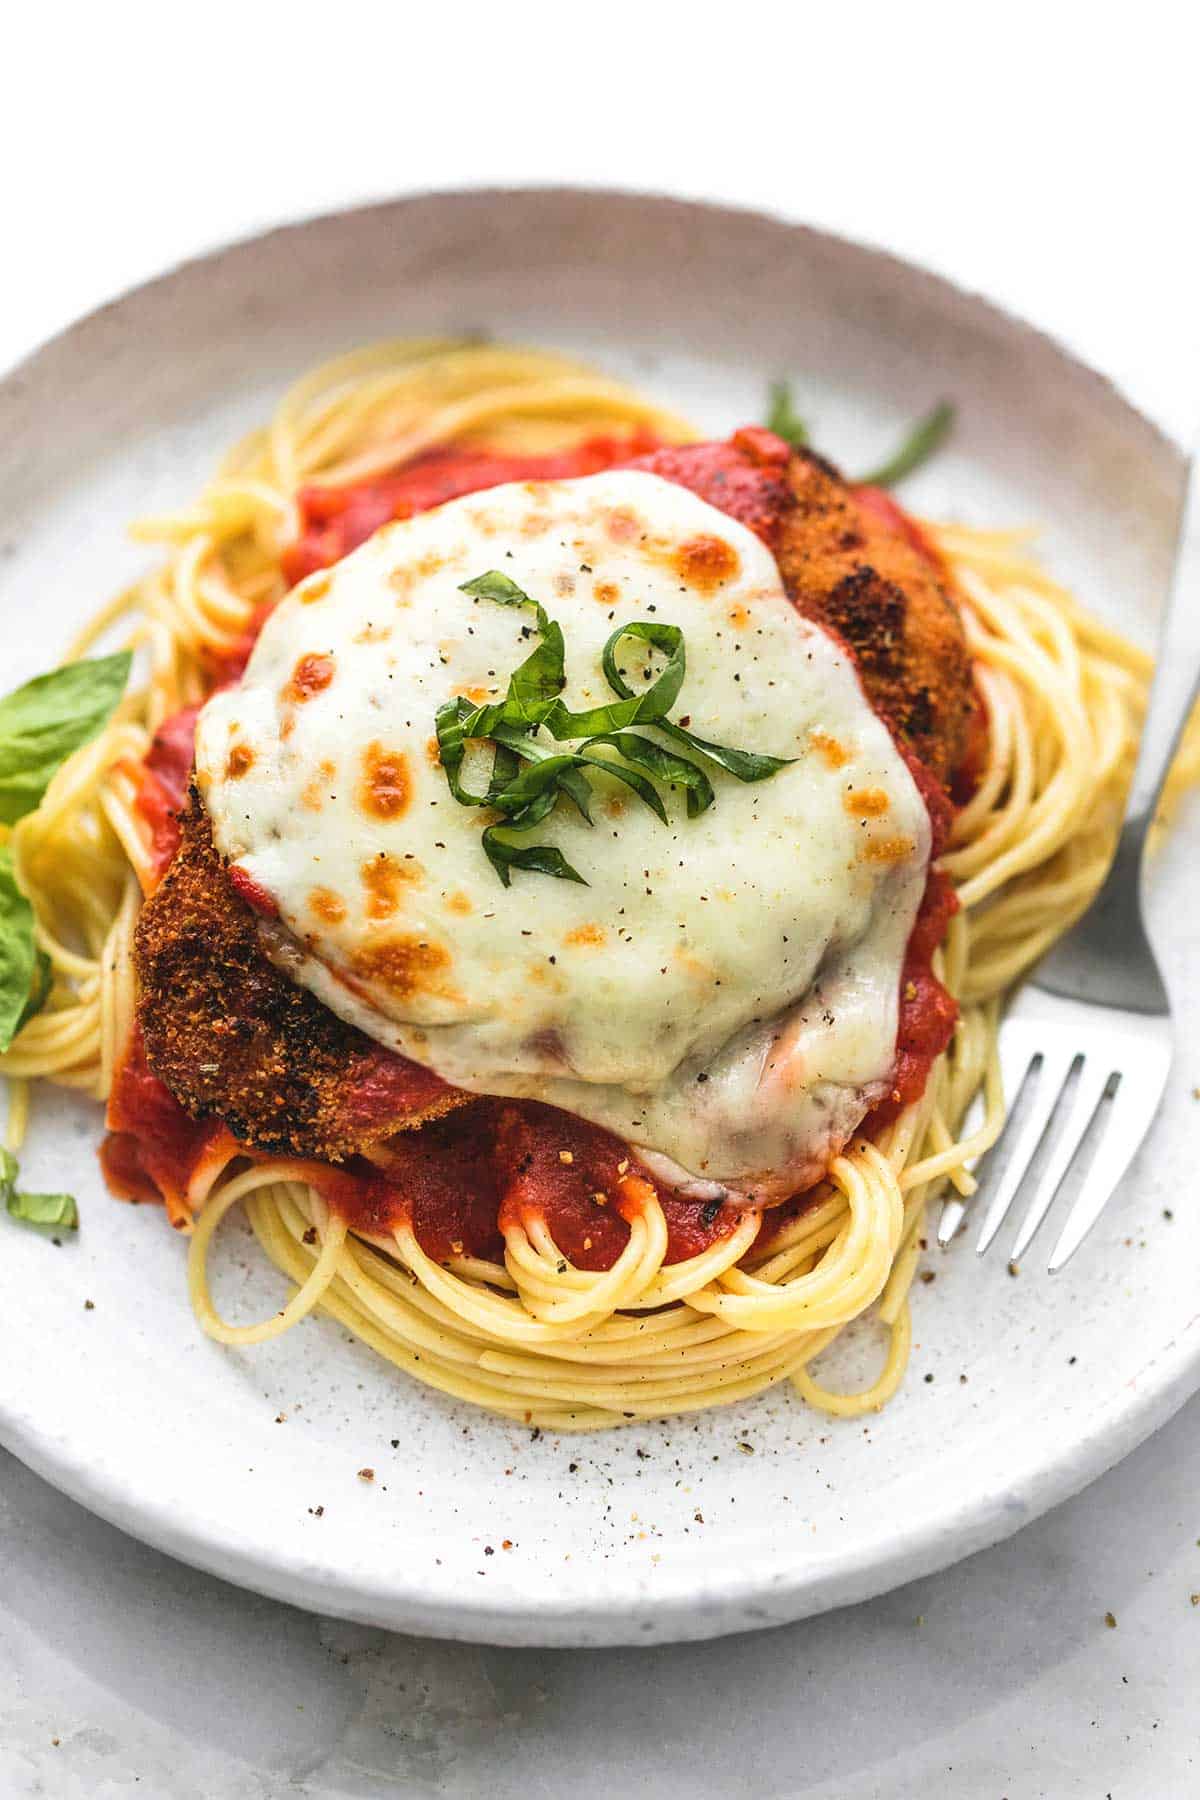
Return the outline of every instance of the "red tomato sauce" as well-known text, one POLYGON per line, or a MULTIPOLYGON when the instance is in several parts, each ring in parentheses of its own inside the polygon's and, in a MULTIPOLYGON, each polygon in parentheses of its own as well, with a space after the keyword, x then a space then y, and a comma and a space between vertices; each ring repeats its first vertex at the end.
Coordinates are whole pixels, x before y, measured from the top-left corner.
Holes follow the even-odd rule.
POLYGON ((243 868, 235 863, 230 863, 226 869, 230 885, 243 901, 262 916, 276 919, 279 915, 279 907, 273 896, 243 868))
MULTIPOLYGON (((610 1269, 628 1242, 630 1225, 652 1184, 622 1141, 582 1120, 539 1103, 482 1099, 412 1131, 396 1133, 384 1146, 379 1165, 357 1156, 337 1166, 306 1159, 273 1159, 287 1178, 310 1182, 328 1206, 356 1232, 385 1237, 404 1224, 410 1226, 421 1248, 436 1262, 464 1256, 503 1261, 503 1229, 541 1219, 561 1254, 580 1269, 610 1269)), ((236 1142, 220 1121, 195 1121, 147 1066, 141 1031, 136 1026, 110 1096, 101 1162, 108 1187, 121 1199, 164 1202, 175 1226, 188 1224, 188 1188, 199 1177, 215 1174, 234 1157, 263 1161, 261 1154, 236 1142)), ((735 1229, 742 1215, 737 1207, 698 1204, 658 1191, 668 1225, 668 1263, 694 1256, 735 1229)))
POLYGON ((135 808, 150 828, 153 874, 156 881, 164 874, 176 854, 180 838, 178 815, 186 797, 194 755, 194 735, 199 706, 183 708, 166 720, 157 732, 139 769, 135 808))
POLYGON ((340 488, 312 484, 299 489, 300 533, 283 557, 284 576, 293 584, 334 563, 367 540, 384 523, 404 519, 470 493, 515 481, 566 479, 603 472, 656 449, 658 439, 641 429, 627 436, 599 435, 571 449, 539 455, 505 455, 477 449, 448 447, 428 451, 399 470, 340 488))
POLYGON ((950 1044, 958 1018, 958 1005, 934 973, 931 960, 960 904, 947 876, 931 868, 920 910, 909 940, 902 973, 896 1057, 890 1096, 871 1113, 861 1129, 869 1136, 895 1118, 902 1109, 922 1096, 932 1063, 950 1044))
POLYGON ((117 1068, 106 1114, 108 1133, 101 1147, 101 1166, 110 1190, 122 1200, 163 1202, 175 1227, 183 1227, 191 1217, 186 1191, 203 1164, 218 1168, 241 1151, 226 1127, 218 1120, 193 1121, 148 1066, 140 1027, 135 1023, 128 1047, 117 1068))
POLYGON ((640 466, 695 493, 706 502, 750 529, 772 549, 776 541, 779 524, 793 502, 785 474, 790 453, 787 443, 765 428, 750 426, 737 431, 729 441, 665 447, 639 458, 640 466))

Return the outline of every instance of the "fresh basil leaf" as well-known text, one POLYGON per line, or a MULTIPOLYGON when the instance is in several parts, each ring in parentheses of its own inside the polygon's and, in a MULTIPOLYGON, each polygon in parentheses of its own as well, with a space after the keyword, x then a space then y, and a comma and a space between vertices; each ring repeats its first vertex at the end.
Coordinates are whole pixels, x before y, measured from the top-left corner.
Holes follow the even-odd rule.
MULTIPOLYGON (((765 779, 793 760, 762 755, 716 744, 703 739, 662 717, 652 715, 643 717, 643 721, 652 723, 667 736, 704 754, 745 783, 765 779)), ((671 651, 674 640, 667 634, 681 635, 675 627, 637 621, 616 631, 606 643, 602 657, 603 668, 610 685, 622 696, 632 693, 616 665, 615 652, 621 636, 630 635, 649 642, 659 649, 671 651)), ((683 646, 679 643, 680 671, 679 686, 683 677, 683 646)), ((691 792, 689 788, 689 816, 696 816, 691 807, 691 792)), ((646 693, 655 694, 657 688, 650 688, 646 693)), ((678 686, 670 701, 677 697, 678 686)))
POLYGON ((10 849, 0 845, 0 1053, 8 1048, 22 1025, 44 1000, 48 987, 43 987, 43 967, 35 941, 33 907, 17 886, 10 849))
POLYGON ((69 755, 96 736, 112 714, 124 690, 133 658, 126 650, 110 656, 71 663, 31 680, 0 700, 0 822, 11 825, 38 806, 53 775, 69 755))
POLYGON ((7 1212, 15 1219, 28 1224, 72 1230, 78 1229, 78 1210, 74 1198, 67 1194, 39 1194, 11 1191, 6 1196, 7 1212))
POLYGON ((556 700, 565 683, 564 657, 565 649, 561 628, 554 620, 549 620, 539 606, 539 621, 542 632, 542 640, 530 655, 510 676, 508 692, 504 704, 505 720, 510 723, 524 721, 534 725, 540 721, 548 705, 556 700))
MULTIPOLYGON (((632 768, 625 766, 619 761, 592 752, 586 745, 583 754, 585 761, 603 770, 629 787, 652 810, 664 825, 670 822, 661 798, 651 782, 632 768)), ((612 740, 605 738, 592 742, 612 740)))
POLYGON ((539 722, 558 740, 588 739, 638 723, 653 723, 666 714, 677 697, 687 668, 682 632, 678 627, 635 621, 617 629, 606 643, 601 659, 610 684, 622 696, 619 700, 579 712, 571 711, 558 699, 542 710, 539 722), (645 641, 669 655, 667 665, 650 685, 638 694, 624 682, 615 662, 615 646, 625 636, 645 641))
MULTIPOLYGON (((606 736, 591 740, 579 751, 552 756, 525 769, 508 788, 496 795, 494 805, 510 814, 510 824, 523 826, 539 822, 552 807, 553 798, 564 788, 579 803, 571 785, 581 779, 581 769, 588 764, 601 768, 631 788, 656 814, 664 824, 669 821, 660 797, 650 782, 615 760, 591 752, 591 744, 598 742, 616 742, 617 738, 606 736), (528 816, 531 804, 539 807, 536 817, 528 816), (551 808, 544 805, 547 798, 551 799, 551 808)), ((590 812, 581 809, 590 822, 590 812)))
POLYGON ((684 789, 688 817, 696 817, 714 803, 714 789, 702 766, 627 728, 636 723, 647 724, 717 763, 743 781, 763 780, 790 761, 713 744, 669 723, 666 716, 677 699, 686 675, 686 651, 680 627, 652 621, 634 621, 616 628, 603 647, 602 668, 617 701, 573 713, 558 696, 564 683, 565 648, 560 627, 511 578, 494 569, 462 585, 461 592, 507 605, 533 607, 539 624, 540 644, 510 678, 505 700, 472 708, 461 696, 443 703, 435 717, 440 756, 453 796, 463 805, 488 806, 506 817, 483 831, 484 850, 507 887, 514 867, 587 884, 554 846, 517 844, 503 833, 528 832, 543 821, 565 793, 588 824, 592 824, 587 768, 601 769, 630 788, 665 825, 669 817, 655 781, 684 789), (618 651, 625 640, 646 645, 667 661, 639 692, 630 685, 617 662, 618 651), (491 778, 481 794, 467 789, 460 778, 467 742, 491 741, 495 748, 491 778), (560 751, 537 739, 541 728, 559 742, 573 740, 579 747, 560 751))
POLYGON ((490 797, 500 791, 514 778, 520 767, 520 761, 516 751, 497 740, 488 791, 490 797))
MULTIPOLYGON (((623 759, 645 769, 656 781, 685 789, 687 817, 696 817, 711 806, 715 797, 711 783, 702 769, 695 764, 666 750, 651 740, 632 733, 613 733, 594 740, 612 745, 623 759)), ((610 772, 627 780, 629 771, 623 771, 608 758, 595 759, 610 772)), ((660 810, 660 815, 666 823, 666 813, 660 810)))
POLYGON ((618 628, 605 643, 602 653, 602 667, 610 686, 623 698, 636 698, 638 708, 633 715, 610 724, 596 726, 597 731, 620 729, 626 724, 655 722, 666 715, 678 696, 686 673, 686 654, 682 631, 676 626, 646 621, 634 621, 618 628), (627 638, 647 643, 668 657, 667 666, 653 683, 637 695, 623 677, 616 661, 616 651, 622 640, 627 638))
MULTIPOLYGON (((472 711, 463 700, 444 703, 435 717, 440 759, 453 795, 460 804, 471 806, 496 806, 503 791, 516 780, 522 761, 535 764, 548 759, 562 760, 557 754, 524 734, 527 729, 497 723, 492 726, 492 739, 496 747, 491 776, 486 791, 476 794, 467 789, 460 778, 467 739, 481 734, 472 711)), ((559 786, 571 798, 580 814, 590 824, 590 791, 581 773, 566 768, 560 777, 559 786)))
POLYGON ((435 730, 439 752, 439 759, 454 798, 461 804, 467 806, 487 804, 487 794, 473 794, 462 785, 460 776, 466 748, 467 734, 464 727, 474 710, 462 696, 444 702, 438 709, 435 716, 435 730))
POLYGON ((581 759, 578 753, 567 752, 550 756, 527 765, 507 787, 495 795, 493 804, 511 817, 518 814, 549 791, 557 791, 562 774, 578 767, 581 759))
POLYGON ((767 428, 793 446, 802 448, 808 441, 808 431, 804 422, 794 410, 790 384, 785 380, 776 380, 770 384, 768 416, 766 422, 767 428))
POLYGON ((0 1146, 0 1195, 10 1215, 21 1222, 65 1229, 77 1229, 78 1215, 76 1203, 72 1196, 61 1194, 52 1195, 20 1193, 15 1186, 19 1173, 18 1161, 13 1152, 0 1146))
MULTIPOLYGON (((461 585, 460 591, 508 605, 533 607, 542 642, 510 677, 505 701, 457 712, 457 727, 463 739, 494 736, 498 724, 517 729, 543 725, 557 740, 577 739, 656 720, 668 712, 678 696, 687 669, 682 630, 675 626, 637 621, 618 628, 606 643, 601 659, 610 684, 621 697, 619 702, 573 713, 557 697, 565 683, 565 646, 560 626, 510 578, 495 570, 461 585), (614 657, 617 645, 624 637, 643 641, 668 656, 667 665, 650 685, 638 694, 622 680, 614 657)), ((449 713, 449 701, 442 710, 449 713)))
POLYGON ((538 762, 558 757, 564 753, 532 736, 527 726, 513 726, 500 721, 487 735, 498 745, 510 751, 515 758, 528 762, 538 762))
POLYGON ((17 1025, 17 1033, 21 1030, 27 1022, 39 1012, 45 1004, 53 984, 53 965, 50 957, 42 949, 37 949, 35 968, 31 989, 17 1025))
POLYGON ((498 823, 513 830, 526 831, 541 823, 556 807, 559 795, 558 783, 550 783, 530 798, 526 804, 498 823))
POLYGON ((795 760, 744 751, 705 740, 688 730, 669 721, 656 721, 656 728, 674 741, 684 744, 715 762, 744 783, 752 783, 766 779, 795 760))
MULTIPOLYGON (((498 747, 488 794, 489 803, 496 805, 498 796, 516 777, 521 761, 539 762, 558 757, 559 753, 528 736, 524 730, 500 724, 494 728, 493 739, 498 747)), ((559 786, 571 799, 586 822, 591 824, 590 793, 586 779, 579 770, 565 769, 559 779, 559 786)))
MULTIPOLYGON (((504 722, 511 724, 542 724, 558 741, 587 738, 640 723, 653 722, 667 713, 677 697, 687 670, 682 632, 678 627, 647 622, 636 622, 620 627, 607 641, 602 658, 608 681, 623 696, 618 701, 578 712, 569 709, 558 699, 527 705, 518 710, 509 701, 503 707, 504 722), (668 654, 668 663, 655 680, 639 694, 624 684, 615 663, 615 646, 624 636, 639 639, 668 654), (614 674, 622 685, 617 688, 614 674)), ((482 735, 488 735, 481 723, 474 728, 482 735)))
POLYGON ((956 417, 956 409, 949 402, 942 402, 917 424, 890 458, 873 470, 857 478, 857 485, 883 487, 892 486, 924 464, 939 448, 951 431, 956 417))
POLYGON ((525 606, 535 606, 539 612, 541 607, 514 581, 501 571, 492 570, 459 585, 459 591, 475 597, 491 599, 501 604, 518 607, 525 606))
POLYGON ((591 793, 586 777, 581 769, 568 769, 560 776, 559 789, 570 798, 581 816, 588 825, 593 825, 590 807, 591 793))
MULTIPOLYGON (((528 606, 535 610, 540 641, 530 655, 510 676, 507 696, 501 708, 505 721, 511 724, 537 724, 565 685, 565 648, 561 627, 548 616, 543 608, 502 572, 494 570, 460 585, 460 591, 476 597, 486 598, 508 606, 528 606)), ((483 731, 476 731, 475 735, 489 735, 483 731)))
POLYGON ((523 746, 521 754, 529 754, 524 748, 528 741, 515 731, 511 735, 513 746, 502 753, 498 746, 488 787, 481 793, 472 793, 462 782, 461 773, 467 742, 489 738, 503 729, 502 724, 484 716, 499 710, 494 708, 472 708, 464 698, 459 697, 443 703, 434 715, 440 762, 455 799, 464 806, 484 806, 492 804, 495 792, 507 783, 518 767, 513 754, 518 744, 523 746))
POLYGON ((484 830, 483 847, 504 886, 510 886, 512 869, 534 872, 589 885, 585 880, 565 859, 556 847, 544 845, 519 846, 512 844, 499 834, 504 827, 492 826, 484 830))

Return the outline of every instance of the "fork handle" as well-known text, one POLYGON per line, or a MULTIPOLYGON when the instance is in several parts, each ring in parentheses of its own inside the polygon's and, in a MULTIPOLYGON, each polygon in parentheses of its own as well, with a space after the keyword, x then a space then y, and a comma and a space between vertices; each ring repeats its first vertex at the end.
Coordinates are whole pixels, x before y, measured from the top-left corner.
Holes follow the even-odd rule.
POLYGON ((1144 924, 1141 896, 1145 844, 1161 792, 1200 682, 1200 454, 1191 463, 1172 580, 1162 620, 1156 664, 1134 777, 1113 863, 1093 903, 1078 922, 1044 957, 1036 973, 1036 983, 1053 993, 1146 1014, 1169 1015, 1169 1001, 1144 924))
POLYGON ((1156 663, 1137 763, 1128 801, 1123 839, 1136 842, 1139 853, 1157 807, 1159 796, 1200 686, 1200 451, 1191 460, 1175 564, 1160 631, 1156 663))

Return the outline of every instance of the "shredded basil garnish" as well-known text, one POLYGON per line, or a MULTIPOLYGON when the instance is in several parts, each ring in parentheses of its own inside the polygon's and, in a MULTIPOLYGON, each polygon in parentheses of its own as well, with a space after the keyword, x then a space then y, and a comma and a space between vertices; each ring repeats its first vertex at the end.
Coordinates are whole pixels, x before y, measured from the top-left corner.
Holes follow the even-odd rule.
POLYGON ((515 868, 531 872, 544 874, 588 885, 583 877, 569 864, 556 847, 545 845, 517 846, 501 835, 502 827, 492 826, 484 831, 482 841, 485 852, 506 888, 511 884, 511 870, 515 868))
POLYGON ((780 379, 771 383, 769 390, 769 408, 766 424, 768 429, 798 449, 807 444, 809 435, 805 423, 794 410, 790 384, 785 380, 780 379))
MULTIPOLYGON (((892 455, 875 468, 855 478, 855 486, 891 487, 914 472, 933 456, 951 431, 957 411, 949 402, 941 402, 912 428, 892 455)), ((808 429, 793 409, 790 384, 784 379, 770 383, 767 428, 796 448, 804 447, 809 441, 808 429)))
POLYGON ((956 415, 953 405, 943 401, 913 427, 894 454, 879 466, 858 478, 858 485, 890 487, 912 473, 932 457, 951 431, 956 415))
POLYGON ((564 795, 591 825, 589 770, 600 770, 623 783, 666 825, 669 816, 656 784, 683 790, 688 818, 698 816, 715 802, 714 786, 700 764, 629 727, 645 725, 715 763, 744 783, 764 780, 791 761, 711 743, 667 719, 686 678, 684 634, 677 625, 637 620, 618 627, 603 646, 602 669, 616 700, 577 713, 564 705, 565 649, 561 627, 509 577, 495 569, 461 585, 460 592, 506 605, 534 610, 539 644, 510 676, 504 700, 473 706, 460 695, 437 709, 435 724, 441 762, 453 797, 464 806, 488 807, 502 816, 483 831, 482 847, 506 887, 513 868, 588 884, 555 847, 513 841, 542 822, 564 795), (628 684, 618 664, 618 651, 625 642, 646 645, 651 655, 664 661, 639 693, 628 684), (490 775, 482 792, 469 789, 461 777, 468 743, 487 741, 495 749, 490 775), (534 735, 544 729, 556 747, 534 735))
POLYGON ((16 1184, 19 1173, 17 1157, 9 1150, 0 1146, 0 1195, 10 1216, 23 1223, 46 1227, 73 1230, 78 1228, 78 1211, 74 1198, 66 1194, 36 1194, 17 1191, 16 1184))
MULTIPOLYGON (((713 760, 742 782, 751 783, 768 778, 793 759, 778 758, 744 751, 710 742, 672 722, 659 718, 654 721, 664 734, 713 760)), ((679 651, 682 671, 682 639, 676 628, 636 622, 622 627, 610 637, 605 646, 602 659, 605 675, 614 690, 625 697, 633 694, 616 666, 615 649, 622 637, 629 636, 663 646, 656 634, 673 631, 680 639, 679 651)))

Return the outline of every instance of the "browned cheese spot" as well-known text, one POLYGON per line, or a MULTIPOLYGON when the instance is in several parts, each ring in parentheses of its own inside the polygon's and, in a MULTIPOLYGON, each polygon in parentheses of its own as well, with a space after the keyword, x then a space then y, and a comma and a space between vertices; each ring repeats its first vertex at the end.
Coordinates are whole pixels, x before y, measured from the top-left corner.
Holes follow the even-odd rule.
POLYGON ((372 818, 388 821, 402 817, 411 802, 412 789, 406 757, 402 751, 386 748, 377 741, 369 745, 363 755, 363 772, 357 789, 360 808, 372 818))
POLYGON ((323 887, 317 887, 310 892, 308 900, 309 909, 316 917, 329 924, 341 923, 346 917, 346 907, 340 898, 330 889, 323 887))
POLYGON ((866 788, 862 789, 848 789, 845 794, 843 803, 846 811, 852 816, 867 818, 880 817, 889 810, 890 802, 888 794, 882 788, 866 788))
POLYGON ((912 840, 904 835, 873 840, 868 843, 861 853, 866 860, 878 863, 889 863, 901 861, 912 853, 915 847, 912 840))
POLYGON ((473 904, 467 895, 461 891, 456 891, 447 898, 446 905, 449 910, 461 916, 466 916, 473 912, 473 904))
POLYGON ((594 585, 594 598, 603 606, 610 607, 616 604, 620 598, 620 589, 616 583, 601 580, 594 585))
POLYGON ((238 780, 245 776, 253 766, 255 761, 254 751, 247 744, 236 744, 230 749, 225 768, 225 777, 230 780, 238 780))
POLYGON ((431 736, 426 740, 425 751, 427 760, 433 768, 441 767, 440 747, 436 736, 431 736))
POLYGON ((630 507, 618 507, 610 511, 605 522, 607 534, 614 542, 627 543, 645 534, 644 523, 630 507))
POLYGON ((599 946, 606 942, 606 933, 600 925, 595 923, 586 923, 575 928, 566 934, 564 941, 567 944, 585 946, 599 946))
MULTIPOLYGON (((404 563, 389 572, 387 578, 388 584, 397 596, 398 604, 408 604, 413 588, 419 581, 432 578, 458 558, 440 551, 431 550, 424 553, 414 561, 404 563)), ((395 533, 406 521, 400 520, 385 528, 389 535, 395 533)))
POLYGON ((818 729, 812 729, 809 734, 810 742, 831 769, 839 769, 851 760, 853 752, 836 738, 825 732, 818 729))
POLYGON ((746 629, 751 621, 751 612, 744 604, 738 603, 729 609, 728 616, 729 622, 732 628, 739 631, 746 629))
POLYGON ((301 796, 302 805, 309 811, 318 812, 322 809, 328 784, 336 777, 336 764, 326 758, 318 764, 316 772, 306 785, 301 796))
POLYGON ((369 622, 354 637, 354 642, 367 645, 387 641, 392 635, 392 630, 390 626, 369 622))
POLYGON ((353 972, 363 979, 385 987, 402 1001, 425 995, 453 998, 453 994, 443 977, 451 962, 449 952, 442 946, 414 936, 395 935, 356 950, 351 960, 353 972))
POLYGON ((333 656, 313 653, 304 655, 300 658, 284 691, 283 699, 299 704, 305 703, 329 686, 334 676, 336 664, 333 656))
POLYGON ((740 560, 734 548, 722 538, 709 534, 700 534, 679 546, 672 559, 675 569, 686 584, 703 592, 712 591, 737 575, 740 568, 740 560))
POLYGON ((321 573, 311 578, 302 585, 299 591, 299 598, 304 605, 312 604, 324 598, 328 593, 332 583, 332 576, 327 573, 321 573))
POLYGON ((457 684, 451 690, 451 697, 464 697, 470 700, 473 705, 481 705, 486 702, 489 690, 484 686, 476 684, 457 684))
POLYGON ((423 874, 422 866, 416 861, 399 861, 385 854, 365 860, 360 867, 360 877, 366 893, 366 916, 375 922, 391 917, 399 907, 403 888, 420 885, 423 874))

